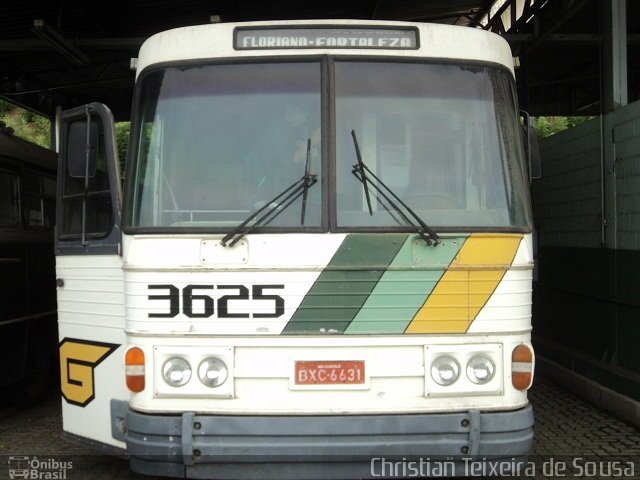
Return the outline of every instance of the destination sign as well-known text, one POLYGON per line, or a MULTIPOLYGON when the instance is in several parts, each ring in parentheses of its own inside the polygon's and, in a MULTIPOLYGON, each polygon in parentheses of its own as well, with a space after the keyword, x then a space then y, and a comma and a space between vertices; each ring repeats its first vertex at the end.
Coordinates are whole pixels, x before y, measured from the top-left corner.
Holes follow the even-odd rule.
POLYGON ((419 46, 417 29, 411 28, 343 28, 304 27, 300 28, 266 28, 262 29, 248 28, 237 28, 235 32, 234 46, 236 50, 277 49, 395 49, 406 50, 417 49, 419 46))

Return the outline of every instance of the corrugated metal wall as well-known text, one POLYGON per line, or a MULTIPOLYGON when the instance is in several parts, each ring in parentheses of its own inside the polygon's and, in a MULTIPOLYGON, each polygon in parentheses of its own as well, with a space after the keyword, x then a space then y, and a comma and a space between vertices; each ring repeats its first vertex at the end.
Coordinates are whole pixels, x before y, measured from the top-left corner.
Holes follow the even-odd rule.
POLYGON ((534 336, 538 353, 571 370, 618 392, 640 400, 640 102, 635 102, 613 113, 592 120, 541 141, 543 177, 532 185, 534 217, 539 236, 538 279, 535 286, 534 311, 534 336))

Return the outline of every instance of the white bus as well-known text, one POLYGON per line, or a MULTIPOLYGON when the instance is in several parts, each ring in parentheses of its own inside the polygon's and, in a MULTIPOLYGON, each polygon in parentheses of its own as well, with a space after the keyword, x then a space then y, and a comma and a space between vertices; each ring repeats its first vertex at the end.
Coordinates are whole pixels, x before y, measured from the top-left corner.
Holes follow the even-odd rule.
POLYGON ((56 248, 63 417, 65 434, 129 456, 132 470, 146 474, 193 478, 370 478, 423 464, 423 474, 464 475, 469 459, 517 462, 525 457, 533 439, 533 414, 526 395, 532 381, 534 358, 531 343, 532 228, 525 147, 519 121, 511 52, 506 42, 494 34, 469 28, 412 23, 359 21, 296 21, 193 26, 157 34, 144 43, 139 53, 125 185, 121 188, 111 114, 104 105, 93 104, 63 112, 56 248))

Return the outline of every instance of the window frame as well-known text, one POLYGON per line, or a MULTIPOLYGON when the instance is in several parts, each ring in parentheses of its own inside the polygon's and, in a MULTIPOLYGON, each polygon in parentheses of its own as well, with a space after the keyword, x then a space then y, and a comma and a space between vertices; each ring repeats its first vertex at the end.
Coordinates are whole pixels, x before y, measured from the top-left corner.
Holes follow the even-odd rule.
MULTIPOLYGON (((169 67, 194 67, 206 65, 285 63, 319 63, 321 76, 320 87, 321 102, 320 107, 322 184, 322 225, 318 227, 269 227, 257 228, 250 233, 376 233, 380 232, 405 233, 413 231, 411 226, 339 226, 337 221, 336 148, 336 133, 335 64, 339 62, 378 62, 416 64, 459 65, 493 69, 507 72, 513 99, 514 118, 518 119, 518 106, 515 94, 515 80, 504 65, 482 61, 376 55, 351 55, 320 54, 312 55, 270 56, 230 58, 215 60, 189 60, 153 64, 141 72, 135 87, 132 115, 133 123, 126 165, 124 207, 122 230, 127 234, 207 234, 222 235, 229 232, 233 228, 201 227, 165 227, 132 226, 135 165, 135 157, 139 148, 140 131, 141 91, 142 80, 151 73, 169 67)), ((438 233, 481 232, 501 232, 528 233, 532 231, 532 210, 526 175, 527 166, 523 163, 520 169, 524 178, 516 180, 522 182, 523 194, 523 214, 526 224, 519 226, 436 226, 438 233)), ((521 150, 524 150, 522 139, 518 138, 521 150)), ((525 162, 524 152, 520 159, 525 162)), ((429 224, 429 218, 423 219, 429 224)))
MULTIPOLYGON (((140 75, 136 83, 132 113, 132 126, 125 178, 125 192, 123 210, 123 232, 129 234, 218 234, 223 235, 231 231, 236 227, 180 226, 133 226, 136 185, 137 156, 140 146, 142 123, 142 85, 146 76, 167 68, 195 68, 203 66, 245 65, 260 64, 280 64, 285 63, 298 64, 305 63, 318 65, 320 73, 318 96, 320 101, 320 127, 321 131, 320 152, 321 178, 312 188, 321 188, 321 201, 320 224, 313 226, 265 226, 252 229, 250 233, 322 233, 328 231, 328 205, 329 175, 328 162, 324 160, 327 155, 328 114, 326 78, 327 79, 325 55, 306 55, 289 57, 275 56, 259 57, 254 59, 240 58, 222 59, 218 61, 206 60, 188 60, 177 62, 158 63, 146 68, 140 75)), ((288 185, 282 185, 283 190, 288 185)), ((253 213, 249 212, 247 217, 253 213)))
MULTIPOLYGON (((328 56, 331 66, 331 81, 332 121, 330 131, 332 135, 337 136, 336 104, 335 64, 344 62, 391 63, 396 63, 422 65, 453 65, 486 68, 507 73, 509 80, 513 101, 514 119, 519 119, 515 81, 505 66, 489 62, 470 60, 466 61, 434 58, 394 57, 373 56, 369 57, 347 55, 339 56, 328 56)), ((528 188, 529 184, 526 174, 527 167, 524 152, 524 146, 520 137, 515 140, 520 143, 523 176, 521 180, 524 191, 523 214, 526 221, 525 225, 519 226, 444 226, 430 223, 429 218, 422 219, 439 233, 495 232, 506 233, 530 233, 533 229, 531 200, 528 188)), ((331 197, 332 206, 330 213, 330 231, 337 233, 374 233, 378 232, 405 233, 412 231, 412 226, 340 226, 338 222, 336 170, 337 172, 337 142, 333 137, 333 155, 329 163, 332 169, 331 197)))
POLYGON ((21 172, 6 165, 8 159, 6 157, 0 156, 0 174, 6 174, 10 181, 13 185, 14 189, 12 193, 16 202, 15 209, 11 209, 14 217, 17 221, 14 223, 0 224, 0 230, 6 231, 17 230, 25 230, 25 223, 23 218, 21 182, 21 172))

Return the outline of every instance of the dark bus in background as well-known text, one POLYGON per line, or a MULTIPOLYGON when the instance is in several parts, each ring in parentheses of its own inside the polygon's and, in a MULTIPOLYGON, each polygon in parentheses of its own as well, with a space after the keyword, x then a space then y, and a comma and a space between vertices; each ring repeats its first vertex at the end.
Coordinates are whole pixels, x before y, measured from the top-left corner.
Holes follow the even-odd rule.
POLYGON ((53 366, 57 349, 55 263, 53 244, 53 233, 55 222, 56 171, 57 163, 55 152, 13 136, 10 129, 0 125, 0 386, 11 400, 21 403, 29 402, 41 396, 46 391, 55 370, 53 366))

